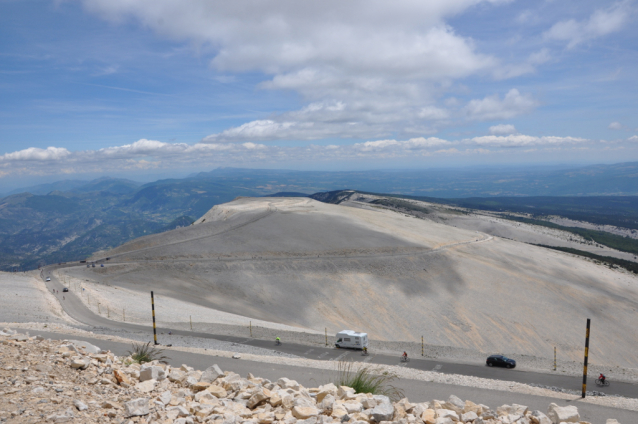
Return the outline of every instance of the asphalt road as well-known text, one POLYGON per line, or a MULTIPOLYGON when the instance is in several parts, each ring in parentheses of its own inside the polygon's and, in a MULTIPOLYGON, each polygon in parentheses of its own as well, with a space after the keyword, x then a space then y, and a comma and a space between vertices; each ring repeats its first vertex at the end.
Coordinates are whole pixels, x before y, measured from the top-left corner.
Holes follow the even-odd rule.
MULTIPOLYGON (((494 409, 501 405, 514 403, 528 406, 532 410, 539 410, 546 412, 550 403, 577 406, 582 420, 597 424, 606 422, 607 418, 616 418, 621 424, 638 423, 638 412, 606 407, 584 403, 578 395, 568 400, 491 390, 484 390, 468 387, 404 379, 392 383, 412 402, 423 402, 435 399, 446 400, 452 393, 460 398, 487 405, 494 409)), ((295 380, 306 387, 313 387, 334 381, 335 372, 325 370, 267 363, 177 351, 167 351, 168 361, 172 366, 187 364, 197 369, 202 370, 216 363, 224 370, 232 371, 244 376, 248 373, 275 381, 282 377, 287 377, 295 380)), ((31 334, 54 339, 67 339, 85 341, 121 356, 126 355, 131 346, 127 344, 78 336, 66 336, 55 333, 38 331, 31 334)), ((411 361, 409 365, 416 361, 411 361)))
MULTIPOLYGON (((273 341, 187 331, 158 327, 157 331, 166 333, 170 331, 176 335, 206 338, 276 350, 310 359, 323 360, 340 360, 344 359, 388 365, 399 365, 421 370, 436 371, 442 373, 466 375, 515 382, 540 384, 580 391, 582 386, 582 377, 578 377, 495 368, 479 365, 460 364, 438 360, 430 360, 412 357, 408 364, 402 364, 399 357, 371 354, 365 358, 359 351, 329 347, 318 347, 284 342, 281 346, 274 346, 273 341)), ((50 272, 56 268, 78 266, 76 264, 50 266, 43 269, 43 278, 51 277, 51 281, 45 283, 50 290, 54 289, 59 291, 58 298, 66 312, 73 318, 90 326, 149 333, 149 341, 153 340, 152 327, 109 320, 90 311, 73 291, 62 293, 63 286, 50 272)), ((588 390, 600 391, 610 395, 615 394, 638 399, 638 385, 612 381, 610 386, 603 388, 596 387, 593 378, 589 378, 588 390)))

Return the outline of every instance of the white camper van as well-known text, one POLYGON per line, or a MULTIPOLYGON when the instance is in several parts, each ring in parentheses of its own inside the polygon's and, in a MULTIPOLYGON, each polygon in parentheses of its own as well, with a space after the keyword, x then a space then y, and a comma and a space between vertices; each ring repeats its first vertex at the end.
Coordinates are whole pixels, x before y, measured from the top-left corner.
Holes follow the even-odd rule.
POLYGON ((367 333, 363 333, 357 332, 350 330, 343 330, 336 334, 336 338, 337 340, 335 344, 336 348, 348 348, 363 349, 364 347, 368 347, 368 337, 367 333))

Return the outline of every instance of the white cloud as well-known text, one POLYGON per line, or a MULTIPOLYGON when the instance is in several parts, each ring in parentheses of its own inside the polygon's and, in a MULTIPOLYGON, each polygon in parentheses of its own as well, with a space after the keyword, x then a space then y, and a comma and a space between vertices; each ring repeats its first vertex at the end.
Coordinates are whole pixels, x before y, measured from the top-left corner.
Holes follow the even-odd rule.
POLYGON ((529 63, 533 65, 537 65, 542 64, 548 62, 551 58, 551 56, 548 49, 547 48, 543 48, 537 52, 532 53, 528 58, 528 63, 529 63))
POLYGON ((249 140, 270 140, 274 138, 285 139, 289 137, 285 133, 291 133, 295 126, 294 122, 287 122, 279 123, 272 120, 256 120, 241 125, 241 126, 228 129, 220 133, 209 135, 201 141, 205 143, 234 142, 249 140))
POLYGON ((132 18, 165 38, 192 42, 204 54, 212 54, 211 67, 220 75, 244 72, 263 74, 263 80, 257 87, 269 90, 294 90, 307 105, 298 110, 260 118, 206 137, 203 142, 210 143, 274 140, 311 140, 328 137, 369 139, 391 136, 401 127, 405 136, 430 134, 454 117, 450 111, 437 105, 437 101, 454 80, 491 72, 500 63, 496 57, 480 52, 471 38, 459 34, 445 22, 479 4, 501 4, 510 0, 435 0, 420 2, 401 0, 390 2, 368 0, 305 2, 275 0, 218 2, 203 0, 192 0, 186 4, 169 0, 82 0, 87 10, 113 22, 126 22, 132 18))
POLYGON ((618 122, 613 122, 609 124, 608 128, 611 129, 615 130, 619 130, 623 128, 622 124, 618 122))
MULTIPOLYGON (((386 138, 348 144, 328 145, 277 146, 248 141, 233 143, 198 143, 191 145, 183 143, 169 143, 145 139, 121 146, 114 146, 97 150, 69 151, 63 148, 51 147, 44 149, 30 148, 0 155, 0 177, 16 175, 48 175, 114 172, 129 170, 162 169, 192 169, 196 167, 225 166, 264 166, 297 163, 350 163, 354 160, 414 159, 438 156, 465 156, 494 154, 506 152, 511 155, 513 149, 517 149, 517 154, 523 156, 531 152, 571 151, 605 146, 604 141, 594 141, 576 137, 546 136, 534 136, 521 134, 495 135, 516 130, 512 125, 502 124, 491 127, 493 135, 457 140, 448 140, 436 137, 416 137, 404 139, 386 138)), ((638 134, 617 143, 622 148, 623 141, 628 146, 638 143, 638 134)))
POLYGON ((45 149, 31 147, 26 149, 14 152, 3 154, 5 155, 0 156, 0 162, 10 162, 33 161, 37 161, 41 162, 48 161, 54 161, 66 158, 72 153, 65 148, 53 147, 49 147, 45 149))
POLYGON ((635 135, 630 137, 629 136, 628 141, 637 142, 638 142, 638 135, 635 135))
POLYGON ((496 80, 508 79, 535 72, 537 66, 547 62, 551 59, 551 56, 548 49, 544 48, 535 53, 530 54, 526 60, 520 63, 502 65, 495 68, 493 73, 496 80))
POLYGON ((498 124, 500 125, 491 126, 489 129, 490 134, 495 135, 508 135, 513 134, 517 132, 515 127, 513 126, 515 125, 507 124, 498 124))
POLYGON ((483 146, 500 147, 518 147, 525 146, 548 145, 576 144, 588 141, 586 139, 574 137, 568 137, 546 136, 540 137, 519 134, 502 136, 489 135, 491 136, 476 137, 467 140, 483 146))
POLYGON ((361 143, 356 143, 352 146, 356 150, 366 152, 386 150, 392 149, 395 150, 409 150, 407 151, 421 150, 450 144, 450 142, 439 138, 434 137, 426 138, 420 137, 418 138, 414 138, 404 141, 398 141, 393 139, 373 141, 368 141, 361 143))
POLYGON ((528 94, 522 94, 516 89, 511 89, 502 100, 498 95, 489 96, 479 100, 478 99, 472 100, 465 106, 464 111, 468 118, 472 120, 488 120, 509 119, 518 115, 531 112, 539 103, 528 94))
POLYGON ((619 31, 627 22, 631 13, 630 2, 626 1, 618 2, 606 9, 597 9, 587 20, 581 21, 577 21, 573 19, 558 22, 552 26, 549 30, 544 33, 544 38, 547 39, 567 42, 567 47, 572 48, 581 43, 619 31))

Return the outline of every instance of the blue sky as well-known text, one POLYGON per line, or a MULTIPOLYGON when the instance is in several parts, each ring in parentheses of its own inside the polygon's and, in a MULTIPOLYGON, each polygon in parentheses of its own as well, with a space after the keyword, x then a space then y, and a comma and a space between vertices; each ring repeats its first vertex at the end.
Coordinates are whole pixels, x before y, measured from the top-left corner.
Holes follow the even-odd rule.
POLYGON ((32 179, 83 178, 90 175, 123 175, 140 179, 158 175, 172 176, 224 166, 308 169, 426 168, 448 166, 566 163, 606 163, 638 160, 638 32, 637 28, 638 6, 634 1, 609 2, 560 0, 531 2, 502 0, 362 1, 235 1, 95 0, 76 1, 0 0, 0 186, 32 179))

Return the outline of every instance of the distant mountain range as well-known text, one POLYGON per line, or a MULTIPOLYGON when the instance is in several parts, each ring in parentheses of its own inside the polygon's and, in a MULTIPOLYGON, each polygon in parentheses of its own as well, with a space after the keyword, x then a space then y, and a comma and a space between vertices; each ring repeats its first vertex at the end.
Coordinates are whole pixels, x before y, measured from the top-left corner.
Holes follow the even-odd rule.
MULTIPOLYGON (((40 264, 82 259, 97 251, 115 247, 131 239, 189 224, 217 204, 228 202, 238 196, 261 196, 279 193, 283 196, 295 196, 348 188, 361 191, 435 198, 464 198, 542 196, 638 196, 638 162, 558 170, 541 168, 478 170, 463 169, 331 172, 221 168, 180 179, 167 179, 144 184, 125 179, 103 178, 92 181, 67 180, 16 190, 0 200, 0 270, 36 268, 40 264)), ((469 203, 486 206, 480 199, 467 199, 469 203)), ((634 202, 629 202, 629 208, 634 208, 634 202)))

